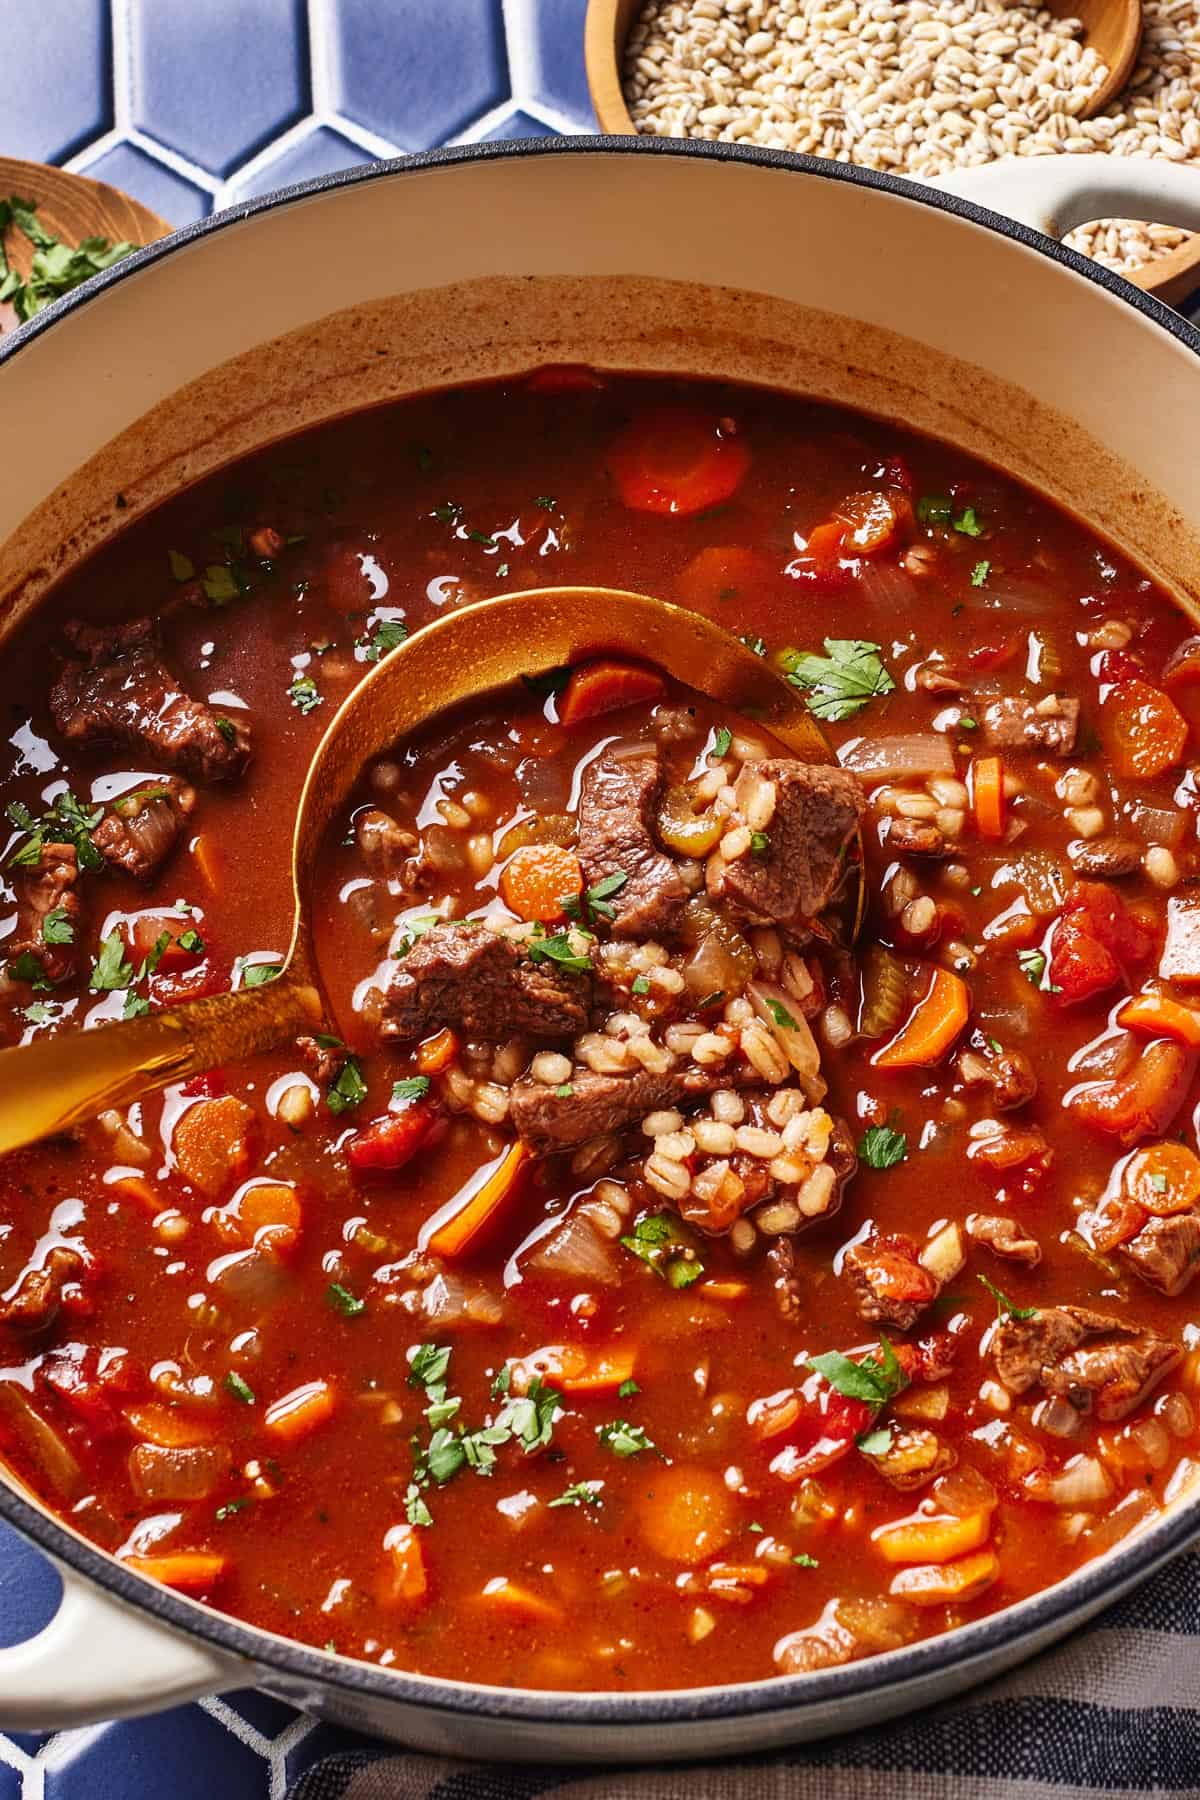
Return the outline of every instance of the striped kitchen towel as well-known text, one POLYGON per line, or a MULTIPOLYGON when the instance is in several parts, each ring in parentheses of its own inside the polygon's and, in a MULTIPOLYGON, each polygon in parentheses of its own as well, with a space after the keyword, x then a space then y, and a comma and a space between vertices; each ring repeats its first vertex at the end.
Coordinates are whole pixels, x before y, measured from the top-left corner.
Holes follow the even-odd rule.
POLYGON ((641 1769, 475 1764, 380 1748, 343 1753, 313 1766, 294 1789, 291 1800, 579 1800, 941 1800, 1080 1800, 1158 1795, 1200 1800, 1200 1555, 1189 1552, 1076 1636, 1013 1673, 946 1705, 888 1725, 746 1761, 641 1769))

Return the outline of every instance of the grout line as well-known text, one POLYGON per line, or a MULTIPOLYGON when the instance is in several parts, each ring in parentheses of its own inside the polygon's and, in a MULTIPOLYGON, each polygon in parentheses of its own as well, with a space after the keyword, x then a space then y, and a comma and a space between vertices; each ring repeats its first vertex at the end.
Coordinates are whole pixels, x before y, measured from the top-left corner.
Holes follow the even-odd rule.
POLYGON ((334 88, 333 45, 331 26, 323 0, 307 0, 308 58, 312 107, 314 116, 323 121, 331 113, 334 88))
POLYGON ((214 196, 222 185, 221 180, 187 158, 136 127, 130 126, 127 131, 125 141, 140 150, 149 157, 180 176, 210 196, 214 196))
POLYGON ((468 144, 477 141, 488 132, 512 118, 520 109, 514 98, 509 98, 471 121, 461 132, 444 141, 449 145, 468 144))
POLYGON ((398 142, 387 138, 335 111, 331 111, 321 121, 376 159, 389 159, 406 154, 406 147, 398 142))
POLYGON ((310 114, 273 139, 257 153, 235 168, 232 173, 221 181, 214 194, 214 210, 219 210, 244 197, 242 190, 247 179, 255 178, 277 160, 315 135, 321 123, 316 116, 310 114))

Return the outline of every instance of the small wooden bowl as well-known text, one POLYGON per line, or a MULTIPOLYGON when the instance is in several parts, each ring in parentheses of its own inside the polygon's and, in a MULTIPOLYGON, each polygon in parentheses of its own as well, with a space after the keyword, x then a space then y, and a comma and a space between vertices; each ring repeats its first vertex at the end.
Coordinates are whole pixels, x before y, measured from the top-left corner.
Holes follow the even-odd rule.
MULTIPOLYGON (((621 77, 626 39, 644 0, 589 0, 585 29, 585 61, 592 100, 603 132, 618 135, 635 135, 637 130, 625 102, 621 77)), ((1089 107, 1086 117, 1103 109, 1123 87, 1135 67, 1141 39, 1141 0, 1044 0, 1051 12, 1060 17, 1078 17, 1084 22, 1086 38, 1109 65, 1109 75, 1089 107)), ((1127 276, 1132 283, 1170 306, 1182 302, 1200 284, 1200 235, 1191 235, 1179 248, 1127 276)))
MULTIPOLYGON (((170 233, 173 227, 156 213, 114 187, 49 165, 0 157, 0 196, 14 195, 37 203, 38 218, 47 231, 73 247, 89 236, 102 236, 112 243, 126 240, 142 246, 170 233)), ((11 230, 4 245, 10 264, 27 277, 34 250, 21 233, 11 230)), ((0 331, 16 323, 16 315, 9 305, 0 305, 0 331)))

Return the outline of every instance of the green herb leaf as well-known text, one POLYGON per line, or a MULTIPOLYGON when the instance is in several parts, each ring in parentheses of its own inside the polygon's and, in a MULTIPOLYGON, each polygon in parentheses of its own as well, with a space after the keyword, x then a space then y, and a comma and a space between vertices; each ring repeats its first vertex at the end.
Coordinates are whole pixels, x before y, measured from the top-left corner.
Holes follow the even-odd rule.
POLYGON ((249 1405, 254 1404, 256 1398, 253 1390, 238 1371, 231 1370, 225 1375, 223 1386, 241 1403, 249 1405))
POLYGON ((620 1419, 597 1427, 596 1432, 602 1444, 619 1458, 626 1459, 645 1452, 661 1454, 642 1428, 620 1419))
POLYGON ((432 1526, 433 1518, 417 1484, 413 1482, 408 1485, 404 1499, 407 1522, 412 1526, 425 1528, 432 1526))
POLYGON ((867 1128, 858 1146, 858 1153, 861 1159, 869 1167, 876 1170, 887 1170, 906 1160, 908 1147, 906 1135, 888 1125, 877 1124, 867 1128))
POLYGON ((124 997, 122 1008, 122 1020, 128 1020, 148 1014, 151 1010, 149 1000, 131 990, 127 990, 124 997))
POLYGON ((892 1442, 892 1434, 889 1426, 885 1425, 865 1432, 856 1440, 857 1446, 861 1452, 869 1456, 881 1456, 890 1449, 892 1442))
POLYGON ((752 831, 750 845, 751 853, 757 857, 765 857, 770 853, 771 841, 767 833, 760 831, 752 831))
POLYGON ((380 621, 370 638, 359 639, 356 646, 362 653, 362 661, 376 662, 405 641, 408 635, 407 627, 402 621, 387 619, 380 621))
POLYGON ((287 691, 292 705, 305 716, 324 703, 324 698, 312 676, 308 674, 296 673, 287 691))
POLYGON ((367 1086, 362 1074, 361 1065, 356 1057, 350 1056, 346 1060, 342 1068, 327 1090, 326 1102, 330 1112, 336 1115, 357 1107, 367 1095, 367 1086))
POLYGON ((959 533, 973 538, 977 538, 983 535, 984 528, 978 517, 976 510, 973 506, 968 506, 963 512, 952 520, 953 529, 959 533))
POLYGON ((774 1023, 784 1029, 798 1030, 794 1017, 782 1002, 772 997, 766 997, 766 1004, 774 1023))
POLYGON ((1022 973, 1034 988, 1040 988, 1043 980, 1046 968, 1046 957, 1044 951, 1039 948, 1018 949, 1017 956, 1018 964, 1022 973))
POLYGON ((575 1482, 567 1487, 562 1494, 547 1503, 550 1509, 569 1506, 588 1507, 595 1507, 602 1504, 601 1491, 605 1483, 597 1480, 575 1482))
POLYGON ((202 580, 203 591, 210 602, 219 607, 230 604, 240 598, 243 590, 237 579, 234 569, 229 564, 219 563, 206 566, 202 580))
POLYGON ((254 1503, 250 1497, 241 1497, 228 1501, 215 1510, 215 1520, 223 1521, 250 1507, 254 1503))
POLYGON ((573 1083, 567 1082, 559 1085, 554 1089, 556 1097, 560 1098, 570 1098, 574 1092, 573 1083))
POLYGON ((740 638, 741 642, 757 656, 765 658, 767 651, 765 640, 760 636, 749 634, 743 634, 740 638))
POLYGON ((636 1396, 641 1390, 640 1385, 632 1378, 627 1378, 620 1385, 617 1391, 620 1398, 628 1398, 636 1396))
POLYGON ((732 733, 730 729, 724 726, 715 731, 713 743, 709 755, 719 760, 723 760, 730 750, 732 739, 732 733))
POLYGON ((233 721, 226 717, 220 715, 216 720, 216 728, 226 742, 232 744, 236 742, 237 736, 236 726, 233 721))
POLYGON ((424 1097, 429 1091, 431 1083, 429 1077, 424 1074, 396 1081, 393 1086, 392 1102, 410 1102, 424 1097))
POLYGON ((535 1377, 524 1396, 509 1396, 497 1417, 495 1429, 509 1431, 521 1444, 526 1455, 551 1442, 555 1417, 562 1406, 562 1395, 535 1377))
POLYGON ((102 941, 99 955, 92 969, 88 987, 93 991, 115 991, 129 988, 134 982, 134 971, 126 956, 125 943, 118 932, 114 932, 102 941))
POLYGON ((355 1295, 342 1284, 334 1282, 327 1287, 326 1298, 331 1307, 346 1317, 355 1317, 366 1310, 366 1302, 355 1295))
POLYGON ((74 927, 71 919, 65 908, 56 908, 44 916, 42 923, 42 941, 48 945, 63 944, 71 944, 74 940, 74 927))
POLYGON ((644 975, 638 975, 634 980, 632 984, 632 993, 639 996, 645 996, 650 990, 650 985, 649 978, 644 975))
POLYGON ((998 1316, 1002 1318, 1009 1317, 1019 1320, 1027 1320, 1035 1316, 1038 1310, 1036 1306, 1025 1308, 1019 1307, 985 1276, 978 1273, 976 1278, 992 1295, 996 1303, 998 1316))
POLYGON ((991 563, 987 560, 981 560, 974 565, 970 579, 971 585, 976 588, 981 588, 985 583, 991 570, 991 563))
POLYGON ((802 1552, 792 1556, 792 1563, 796 1566, 804 1568, 816 1568, 820 1566, 819 1561, 808 1553, 802 1552))
POLYGON ((807 1366, 824 1377, 836 1391, 845 1397, 859 1399, 876 1408, 881 1407, 908 1385, 908 1380, 888 1340, 880 1334, 880 1357, 868 1356, 857 1362, 840 1352, 831 1351, 810 1359, 807 1366))
POLYGON ((681 1223, 673 1214, 663 1213, 642 1218, 636 1223, 633 1234, 620 1237, 622 1246, 643 1261, 673 1289, 684 1289, 700 1279, 704 1271, 704 1265, 691 1238, 687 1235, 681 1223))
POLYGON ((432 1386, 439 1386, 445 1382, 451 1354, 451 1347, 427 1342, 417 1347, 409 1365, 408 1383, 414 1387, 424 1387, 428 1390, 432 1386))
POLYGON ((953 503, 949 495, 930 495, 919 498, 916 514, 919 523, 926 525, 945 526, 950 524, 953 512, 953 503))
POLYGON ((552 961, 560 968, 570 972, 590 973, 593 966, 589 957, 576 952, 567 933, 563 932, 553 935, 531 938, 525 947, 532 962, 552 961))
POLYGON ((191 954, 201 954, 205 949, 205 944, 200 934, 193 928, 189 927, 178 937, 177 942, 180 948, 191 954))
POLYGON ((573 895, 561 897, 560 903, 567 915, 578 920, 584 918, 593 923, 598 917, 611 921, 615 915, 615 910, 611 903, 612 898, 624 888, 630 878, 625 870, 616 870, 589 887, 581 897, 573 895))
POLYGON ((546 495, 540 495, 536 497, 536 504, 539 508, 552 512, 557 509, 557 503, 554 497, 546 495))
POLYGON ((807 691, 807 705, 814 716, 827 722, 838 722, 854 717, 871 700, 894 691, 895 682, 880 660, 880 645, 858 640, 824 639, 825 657, 797 652, 788 652, 783 660, 788 679, 796 686, 807 691))
POLYGON ((264 963, 244 964, 239 958, 240 984, 243 988, 255 988, 275 979, 282 973, 282 965, 275 963, 264 963))

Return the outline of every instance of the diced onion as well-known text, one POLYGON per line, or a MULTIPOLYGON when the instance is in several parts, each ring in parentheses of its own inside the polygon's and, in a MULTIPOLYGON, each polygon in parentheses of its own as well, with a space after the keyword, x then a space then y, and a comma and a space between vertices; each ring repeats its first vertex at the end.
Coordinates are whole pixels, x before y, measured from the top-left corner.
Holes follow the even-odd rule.
POLYGON ((856 583, 857 591, 870 609, 890 610, 894 614, 912 613, 918 606, 918 589, 913 577, 897 564, 865 559, 860 568, 856 583))
POLYGON ((1056 1474, 1050 1475, 1040 1472, 1030 1482, 1038 1498, 1043 1498, 1061 1506, 1084 1509, 1105 1499, 1113 1492, 1113 1484, 1103 1465, 1096 1457, 1081 1454, 1074 1457, 1056 1474))
POLYGON ((827 1087, 820 1074, 820 1054, 809 1025, 784 990, 766 982, 754 981, 749 983, 746 992, 759 1017, 769 1028, 800 1078, 800 1082, 810 1102, 816 1103, 824 1097, 827 1087))
POLYGON ((1038 1403, 1033 1412, 1033 1422, 1037 1428, 1057 1437, 1068 1439, 1077 1436, 1081 1422, 1079 1413, 1060 1395, 1038 1403))
POLYGON ((931 774, 955 775, 955 765, 952 747, 943 734, 931 731, 856 739, 842 746, 838 754, 841 765, 857 775, 867 784, 924 777, 931 774))
POLYGON ((961 1232, 957 1223, 950 1221, 929 1240, 920 1253, 918 1260, 934 1279, 943 1285, 959 1273, 966 1261, 961 1232))
POLYGON ((58 1495, 71 1500, 77 1499, 85 1487, 84 1471, 67 1443, 34 1406, 24 1389, 11 1379, 0 1379, 0 1421, 18 1442, 25 1455, 38 1469, 58 1495))
POLYGON ((999 1496, 994 1486, 981 1472, 967 1464, 960 1464, 938 1477, 930 1493, 942 1511, 963 1517, 982 1510, 992 1510, 998 1503, 999 1496))
POLYGON ((582 1207, 577 1207, 563 1224, 543 1239, 529 1259, 529 1265, 541 1273, 609 1285, 619 1280, 611 1247, 595 1230, 587 1213, 582 1207))
POLYGON ((128 1462, 131 1484, 141 1499, 147 1502, 193 1502, 208 1498, 228 1473, 231 1461, 230 1448, 216 1445, 168 1448, 142 1443, 132 1451, 128 1462))

